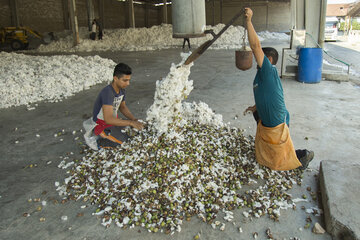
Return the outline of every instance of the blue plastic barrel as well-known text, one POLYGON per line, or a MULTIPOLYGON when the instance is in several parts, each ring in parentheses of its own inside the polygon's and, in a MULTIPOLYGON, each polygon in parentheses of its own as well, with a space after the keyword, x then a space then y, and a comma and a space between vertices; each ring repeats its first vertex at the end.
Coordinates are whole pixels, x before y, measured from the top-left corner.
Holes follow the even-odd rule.
POLYGON ((317 83, 321 81, 322 69, 322 63, 323 57, 321 48, 301 48, 299 52, 298 73, 298 81, 306 83, 317 83))

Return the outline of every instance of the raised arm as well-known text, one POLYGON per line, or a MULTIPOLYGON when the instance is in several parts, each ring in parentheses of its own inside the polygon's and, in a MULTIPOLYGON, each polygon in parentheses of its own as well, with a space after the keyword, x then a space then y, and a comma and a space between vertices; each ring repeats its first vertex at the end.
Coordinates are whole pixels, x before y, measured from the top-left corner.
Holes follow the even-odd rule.
POLYGON ((255 57, 257 63, 260 68, 261 68, 263 63, 264 57, 264 53, 263 53, 261 45, 251 20, 252 20, 253 13, 251 9, 249 8, 245 8, 246 25, 248 34, 248 40, 251 48, 255 57))

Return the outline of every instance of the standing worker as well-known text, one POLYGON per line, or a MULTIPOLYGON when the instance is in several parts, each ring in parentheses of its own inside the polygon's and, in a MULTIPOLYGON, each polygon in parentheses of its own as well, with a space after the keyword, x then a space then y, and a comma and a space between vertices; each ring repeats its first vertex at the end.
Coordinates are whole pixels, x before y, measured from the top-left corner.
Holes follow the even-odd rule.
POLYGON ((302 170, 306 169, 309 163, 314 157, 313 151, 303 150, 295 150, 291 139, 288 126, 290 117, 285 105, 282 85, 275 66, 278 59, 278 52, 273 48, 262 48, 259 40, 251 21, 254 12, 249 8, 245 8, 246 23, 248 34, 248 40, 258 66, 258 70, 253 83, 253 89, 255 101, 255 105, 246 109, 244 113, 248 112, 252 112, 257 122, 257 130, 255 140, 255 149, 256 159, 259 164, 266 166, 273 170, 290 170, 298 168, 302 170))
POLYGON ((184 50, 185 46, 186 41, 188 44, 188 48, 191 49, 190 45, 190 41, 189 38, 184 38, 183 43, 183 47, 182 47, 184 50))
POLYGON ((95 40, 96 38, 96 32, 97 26, 95 18, 92 23, 92 26, 90 35, 90 39, 95 40))
POLYGON ((102 40, 103 34, 103 28, 101 22, 98 20, 96 20, 96 25, 97 23, 99 33, 98 34, 98 39, 101 40, 102 40))

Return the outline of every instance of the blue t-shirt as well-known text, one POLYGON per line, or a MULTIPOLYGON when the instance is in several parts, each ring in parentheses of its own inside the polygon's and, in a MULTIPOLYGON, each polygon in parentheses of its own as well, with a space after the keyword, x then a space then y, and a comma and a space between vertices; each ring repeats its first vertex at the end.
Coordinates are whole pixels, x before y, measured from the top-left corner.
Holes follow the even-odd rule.
POLYGON ((93 119, 96 123, 97 119, 99 119, 104 120, 102 108, 103 105, 112 105, 113 107, 113 116, 117 118, 117 112, 119 108, 122 101, 125 101, 125 90, 121 88, 118 95, 111 85, 107 85, 109 86, 104 87, 99 94, 95 102, 93 110, 93 119))
POLYGON ((271 64, 268 58, 264 55, 263 65, 258 70, 253 83, 253 89, 256 107, 257 111, 262 122, 264 126, 269 127, 274 127, 285 122, 289 125, 290 117, 285 105, 282 85, 279 77, 277 71, 276 67, 271 64))

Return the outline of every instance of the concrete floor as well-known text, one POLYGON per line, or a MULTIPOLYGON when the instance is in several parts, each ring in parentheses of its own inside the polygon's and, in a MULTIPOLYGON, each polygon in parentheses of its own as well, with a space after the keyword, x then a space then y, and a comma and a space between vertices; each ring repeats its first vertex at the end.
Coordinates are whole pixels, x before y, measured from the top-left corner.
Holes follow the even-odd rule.
MULTIPOLYGON (((107 230, 100 224, 100 220, 90 214, 97 208, 93 205, 83 209, 79 207, 87 203, 70 201, 63 204, 54 204, 54 200, 62 201, 55 190, 54 181, 63 181, 67 172, 57 167, 64 156, 80 158, 79 140, 73 140, 77 136, 82 137, 80 131, 85 115, 90 116, 95 98, 105 82, 59 103, 40 103, 35 110, 27 111, 25 107, 19 107, 0 110, 1 157, 0 180, 0 239, 191 239, 201 231, 201 239, 251 239, 254 232, 259 232, 259 239, 266 239, 265 230, 270 227, 276 239, 288 239, 294 237, 302 239, 331 239, 330 234, 316 235, 309 229, 304 229, 307 215, 312 218, 311 227, 317 222, 324 226, 323 218, 306 213, 301 207, 310 208, 320 206, 320 199, 312 200, 306 188, 310 186, 313 191, 318 191, 318 172, 320 161, 329 159, 342 161, 346 164, 359 163, 360 149, 357 144, 360 137, 360 86, 353 82, 322 81, 317 84, 304 84, 291 79, 284 79, 283 85, 287 107, 290 113, 290 129, 295 148, 307 148, 315 151, 315 157, 305 174, 302 186, 295 186, 290 193, 297 199, 306 194, 310 202, 298 202, 296 210, 281 211, 280 222, 274 222, 266 217, 250 220, 243 217, 240 210, 234 213, 236 226, 228 222, 224 232, 212 229, 210 225, 201 222, 196 218, 184 223, 182 232, 171 236, 160 233, 152 234, 141 228, 123 230, 113 225, 107 230), (35 211, 40 202, 27 202, 31 198, 39 198, 48 202, 40 212, 35 211), (65 134, 55 138, 54 134, 64 130, 65 134), (68 216, 68 221, 62 221, 61 216, 68 216), (29 164, 36 164, 38 167, 28 168, 29 164), (25 212, 30 213, 30 217, 22 217, 25 212), (39 222, 40 217, 45 217, 45 222, 39 222), (237 230, 241 225, 243 234, 237 230), (83 216, 77 217, 77 213, 83 213, 83 216), (71 134, 76 129, 76 135, 71 134), (40 133, 40 138, 35 136, 40 133)), ((234 50, 209 50, 195 62, 190 76, 194 81, 194 88, 187 101, 204 101, 215 111, 223 115, 225 121, 237 127, 245 129, 247 134, 254 135, 256 127, 251 115, 241 115, 246 107, 253 104, 252 85, 255 69, 244 72, 237 70, 234 64, 234 50)), ((95 53, 102 57, 110 58, 117 62, 127 62, 133 69, 133 79, 127 91, 127 104, 132 112, 139 118, 145 118, 147 109, 152 103, 155 87, 155 81, 164 77, 169 72, 170 62, 180 62, 179 48, 152 52, 111 52, 95 53)), ((359 53, 353 50, 351 56, 356 57, 359 53)), ((278 50, 287 46, 275 45, 278 50)), ((93 55, 94 53, 84 53, 79 55, 93 55)))

